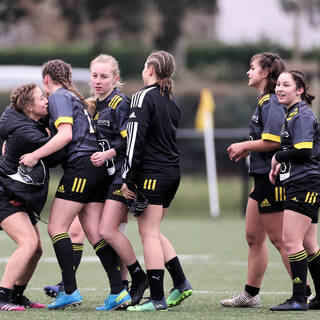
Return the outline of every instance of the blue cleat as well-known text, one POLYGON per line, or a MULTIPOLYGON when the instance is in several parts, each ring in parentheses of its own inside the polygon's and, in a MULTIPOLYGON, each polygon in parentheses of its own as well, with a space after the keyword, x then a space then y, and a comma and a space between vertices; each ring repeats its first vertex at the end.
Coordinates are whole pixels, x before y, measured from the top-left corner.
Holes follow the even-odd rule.
POLYGON ((80 305, 82 301, 82 297, 79 291, 77 290, 76 290, 71 294, 66 294, 65 291, 61 291, 57 296, 55 300, 55 301, 48 305, 48 309, 55 310, 59 309, 63 309, 70 306, 75 306, 80 305))
POLYGON ((300 302, 296 301, 291 298, 290 298, 283 303, 276 306, 270 308, 271 311, 307 311, 308 309, 307 303, 305 302, 300 302))
POLYGON ((105 304, 101 306, 96 308, 97 311, 108 311, 115 310, 122 307, 123 306, 129 305, 131 302, 131 298, 127 290, 125 289, 124 289, 118 294, 110 294, 106 299, 104 303, 105 304))

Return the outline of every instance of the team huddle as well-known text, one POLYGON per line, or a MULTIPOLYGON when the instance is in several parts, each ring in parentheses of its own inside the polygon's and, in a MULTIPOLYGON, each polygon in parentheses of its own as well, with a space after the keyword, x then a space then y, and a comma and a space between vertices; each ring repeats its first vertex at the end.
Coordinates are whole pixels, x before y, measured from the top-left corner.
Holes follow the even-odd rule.
MULTIPOLYGON (((46 308, 43 304, 31 301, 23 294, 42 254, 41 243, 37 223, 47 198, 50 168, 61 164, 63 172, 52 203, 49 217, 48 230, 60 269, 62 278, 60 283, 44 287, 45 294, 54 298, 47 309, 60 309, 81 304, 83 299, 77 286, 76 272, 81 260, 84 237, 88 239, 109 279, 110 291, 103 304, 95 309, 101 311, 125 309, 129 311, 166 311, 192 295, 193 290, 185 275, 172 243, 160 231, 160 224, 177 191, 180 181, 180 153, 177 145, 176 136, 181 111, 172 94, 173 83, 171 78, 175 71, 174 57, 166 51, 154 51, 147 58, 142 73, 144 87, 129 99, 120 91, 121 83, 118 63, 112 56, 101 54, 90 62, 90 83, 93 97, 85 99, 72 83, 72 70, 70 65, 60 60, 47 61, 42 68, 43 90, 32 82, 20 87, 11 95, 11 102, 0 118, 0 135, 4 142, 0 167, 0 226, 18 246, 8 261, 0 285, 0 311, 22 311, 28 308, 46 308), (146 272, 142 268, 126 235, 128 207, 136 217, 143 248, 146 272), (173 287, 166 299, 163 284, 165 267, 172 278, 173 287), (147 287, 151 296, 145 303, 139 304, 147 287), (133 283, 128 287, 128 273, 133 283)), ((305 75, 298 71, 286 71, 284 61, 275 53, 259 53, 252 57, 248 73, 249 85, 257 89, 260 96, 258 105, 250 121, 250 140, 230 145, 227 150, 230 160, 239 161, 250 156, 249 174, 254 178, 254 186, 249 196, 246 214, 246 236, 249 248, 247 280, 244 291, 231 298, 220 301, 223 307, 262 307, 262 302, 259 293, 268 258, 266 239, 267 235, 280 254, 293 284, 292 297, 277 306, 271 307, 271 311, 305 311, 309 309, 320 309, 320 252, 317 239, 320 184, 320 138, 317 120, 310 107, 314 96, 309 94, 305 75), (310 300, 311 290, 307 278, 308 268, 315 287, 315 297, 310 300)))
POLYGON ((124 309, 131 311, 148 311, 165 310, 180 303, 192 294, 192 287, 186 278, 173 246, 167 238, 160 233, 160 224, 178 188, 180 180, 180 155, 176 140, 176 132, 180 118, 180 109, 172 95, 172 76, 175 71, 174 56, 164 51, 154 51, 147 58, 142 74, 144 88, 133 95, 131 100, 120 91, 121 83, 118 63, 112 56, 101 54, 90 62, 90 81, 93 97, 85 99, 72 83, 72 70, 69 64, 61 60, 50 60, 42 66, 43 90, 31 82, 18 88, 11 96, 11 102, 0 118, 0 135, 4 140, 0 169, 0 226, 17 245, 17 250, 9 257, 0 285, 0 311, 22 311, 28 308, 46 308, 43 304, 30 301, 24 294, 27 285, 34 272, 42 253, 41 243, 37 224, 47 197, 49 180, 49 168, 61 164, 63 172, 51 206, 48 225, 48 230, 62 275, 62 280, 57 286, 45 286, 45 292, 56 299, 46 307, 50 309, 61 309, 82 304, 82 296, 77 287, 76 271, 81 259, 84 236, 88 239, 109 279, 110 291, 102 305, 95 309, 101 311, 124 309), (135 213, 143 246, 146 273, 142 268, 125 233, 128 207, 135 213), (173 287, 168 297, 164 295, 163 280, 165 267, 173 280, 173 287), (139 304, 148 286, 150 290, 150 299, 143 304, 139 304), (129 289, 127 278, 129 272, 132 282, 129 289))

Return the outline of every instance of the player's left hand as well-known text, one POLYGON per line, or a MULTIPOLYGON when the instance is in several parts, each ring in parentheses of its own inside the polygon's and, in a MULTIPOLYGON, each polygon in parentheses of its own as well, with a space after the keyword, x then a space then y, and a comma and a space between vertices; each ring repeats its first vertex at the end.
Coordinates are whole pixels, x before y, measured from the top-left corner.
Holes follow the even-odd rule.
POLYGON ((135 197, 135 192, 131 191, 128 187, 126 183, 123 183, 122 186, 121 191, 123 195, 126 199, 132 199, 132 201, 135 197))

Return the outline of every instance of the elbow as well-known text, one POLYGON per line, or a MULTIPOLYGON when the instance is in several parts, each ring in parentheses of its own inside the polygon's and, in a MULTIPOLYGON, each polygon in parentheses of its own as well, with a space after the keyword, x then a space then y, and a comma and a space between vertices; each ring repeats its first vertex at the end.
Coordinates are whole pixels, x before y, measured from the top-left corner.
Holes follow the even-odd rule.
POLYGON ((64 135, 65 144, 67 144, 72 141, 72 131, 71 133, 64 135))

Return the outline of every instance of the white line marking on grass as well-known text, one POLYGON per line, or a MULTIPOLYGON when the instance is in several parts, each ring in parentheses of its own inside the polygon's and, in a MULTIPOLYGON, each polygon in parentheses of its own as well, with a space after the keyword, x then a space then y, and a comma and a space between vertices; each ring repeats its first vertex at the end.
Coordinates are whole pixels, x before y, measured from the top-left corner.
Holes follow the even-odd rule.
MULTIPOLYGON (((222 265, 220 264, 227 265, 245 267, 247 266, 247 261, 228 261, 218 260, 217 256, 212 254, 189 254, 187 255, 179 255, 179 259, 185 264, 192 265, 192 264, 207 265, 222 265)), ((83 256, 81 262, 82 263, 98 263, 99 261, 98 257, 94 256, 83 256)), ((56 257, 42 257, 40 262, 45 263, 57 263, 56 257)), ((269 262, 268 265, 270 267, 283 267, 283 264, 280 262, 269 262)), ((5 263, 8 261, 9 257, 0 257, 0 263, 5 263)), ((143 256, 138 256, 138 260, 144 265, 144 260, 143 256)))
MULTIPOLYGON (((193 290, 193 293, 198 294, 215 294, 213 295, 220 294, 234 295, 238 293, 239 292, 231 291, 224 291, 206 290, 193 290)), ((78 289, 82 292, 103 291, 101 292, 107 291, 110 289, 108 288, 103 288, 105 289, 99 288, 80 288, 78 289)), ((293 292, 270 292, 260 291, 259 294, 262 295, 288 295, 292 293, 293 292)), ((34 290, 36 291, 41 290, 42 292, 43 288, 35 287, 28 287, 28 290, 34 290)))

